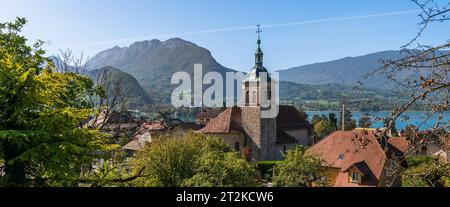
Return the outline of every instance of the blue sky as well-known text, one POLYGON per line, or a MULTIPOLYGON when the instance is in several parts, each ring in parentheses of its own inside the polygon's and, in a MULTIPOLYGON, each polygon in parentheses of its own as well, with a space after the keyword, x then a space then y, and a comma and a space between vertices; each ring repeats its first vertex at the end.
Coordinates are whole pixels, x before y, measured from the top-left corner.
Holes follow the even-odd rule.
MULTIPOLYGON (((409 0, 288 0, 115 0, 0 0, 0 22, 11 21, 17 16, 25 17, 30 21, 23 32, 32 41, 39 39, 47 42, 45 47, 49 54, 54 54, 61 48, 71 48, 77 53, 83 52, 91 57, 102 50, 118 45, 127 46, 135 41, 156 38, 163 40, 174 37, 180 37, 209 49, 218 62, 229 68, 245 71, 249 70, 253 64, 253 56, 256 46, 256 24, 263 24, 263 50, 265 54, 265 66, 271 70, 277 70, 306 64, 331 60, 348 56, 357 56, 384 50, 397 49, 415 35, 418 29, 417 23, 419 19, 414 11, 419 9, 409 0)), ((419 41, 433 44, 449 40, 450 25, 447 23, 431 27, 419 41)))

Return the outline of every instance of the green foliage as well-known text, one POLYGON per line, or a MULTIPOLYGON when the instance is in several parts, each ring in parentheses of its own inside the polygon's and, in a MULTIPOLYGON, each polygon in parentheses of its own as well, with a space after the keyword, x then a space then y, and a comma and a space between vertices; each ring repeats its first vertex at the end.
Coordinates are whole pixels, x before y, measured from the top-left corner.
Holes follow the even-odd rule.
POLYGON ((402 178, 402 182, 404 187, 450 187, 450 165, 436 158, 425 156, 413 156, 413 157, 407 157, 408 167, 403 173, 402 178))
POLYGON ((332 133, 335 129, 332 128, 327 120, 322 120, 320 121, 314 125, 314 131, 317 137, 322 138, 323 138, 332 133))
POLYGON ((72 73, 56 73, 52 71, 53 65, 48 59, 43 57, 44 52, 41 48, 42 42, 38 42, 33 47, 27 46, 25 37, 18 35, 26 22, 24 18, 19 18, 13 23, 0 23, 0 159, 4 160, 4 176, 0 176, 0 185, 5 186, 76 186, 84 168, 88 167, 93 160, 102 156, 93 156, 94 152, 111 150, 114 146, 105 144, 105 136, 97 131, 85 129, 81 127, 91 112, 87 97, 95 92, 92 81, 85 77, 72 73))
POLYGON ((260 161, 258 162, 257 163, 257 167, 261 174, 263 178, 266 178, 271 179, 273 175, 273 170, 276 165, 279 161, 260 161))
POLYGON ((337 130, 337 121, 336 116, 334 113, 330 113, 328 117, 327 117, 324 115, 320 116, 316 115, 314 116, 312 122, 314 126, 314 131, 317 138, 323 138, 329 135, 333 132, 337 130))
POLYGON ((211 137, 206 137, 199 134, 190 133, 182 139, 162 136, 153 140, 151 147, 144 150, 138 154, 131 164, 133 173, 137 173, 142 171, 143 176, 133 181, 131 185, 136 186, 160 186, 173 187, 177 186, 208 187, 246 186, 253 185, 255 172, 254 166, 248 162, 238 153, 230 150, 228 146, 222 139, 211 137))
MULTIPOLYGON (((356 127, 356 121, 352 119, 352 115, 351 111, 350 111, 346 109, 344 112, 344 127, 345 131, 349 131, 355 129, 356 127)), ((342 129, 342 117, 339 121, 338 128, 341 129, 342 129)), ((342 111, 341 113, 341 118, 342 116, 342 111)))
POLYGON ((301 187, 322 186, 326 186, 327 182, 322 167, 324 163, 322 159, 314 155, 305 154, 305 148, 299 146, 295 148, 290 150, 289 150, 285 156, 285 159, 277 164, 275 167, 275 175, 273 178, 274 183, 276 186, 289 187, 301 187))

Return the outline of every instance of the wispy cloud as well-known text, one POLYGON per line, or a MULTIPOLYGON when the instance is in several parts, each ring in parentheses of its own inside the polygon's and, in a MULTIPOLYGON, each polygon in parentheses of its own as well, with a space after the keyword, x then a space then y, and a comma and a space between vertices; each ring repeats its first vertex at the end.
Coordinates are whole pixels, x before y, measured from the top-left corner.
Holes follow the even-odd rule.
MULTIPOLYGON (((165 34, 154 35, 143 37, 120 39, 105 41, 84 44, 80 46, 86 47, 113 44, 128 43, 146 39, 170 38, 171 37, 181 37, 193 35, 205 34, 214 33, 235 31, 250 30, 255 29, 255 24, 250 26, 232 27, 211 29, 205 30, 193 31, 181 33, 165 34)), ((400 11, 394 12, 373 14, 367 15, 347 17, 335 18, 331 18, 314 20, 299 22, 284 23, 276 24, 271 24, 261 25, 262 28, 269 28, 286 27, 293 26, 308 25, 326 23, 337 22, 358 20, 374 18, 380 17, 397 16, 411 14, 416 14, 420 12, 420 10, 408 10, 406 11, 400 11)))

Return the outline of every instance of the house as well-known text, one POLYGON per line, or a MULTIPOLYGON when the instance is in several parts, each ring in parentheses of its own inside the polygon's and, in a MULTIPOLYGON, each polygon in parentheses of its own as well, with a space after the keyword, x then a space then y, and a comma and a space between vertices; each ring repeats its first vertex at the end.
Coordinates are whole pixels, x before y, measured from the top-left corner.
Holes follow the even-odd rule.
POLYGON ((426 150, 426 155, 436 157, 445 162, 448 163, 450 162, 450 135, 447 135, 445 138, 428 140, 425 142, 426 150))
POLYGON ((282 160, 285 152, 298 144, 308 146, 313 145, 312 126, 299 112, 295 107, 289 106, 278 106, 278 116, 271 118, 266 118, 262 116, 263 112, 266 108, 261 102, 261 96, 265 95, 269 100, 273 101, 276 96, 274 88, 277 84, 276 80, 272 80, 267 70, 263 65, 263 53, 260 46, 262 41, 258 38, 258 46, 255 55, 255 65, 250 71, 246 78, 242 83, 242 91, 243 97, 239 98, 244 101, 244 106, 231 107, 224 109, 214 109, 200 113, 197 117, 199 122, 205 123, 205 127, 198 131, 200 133, 209 134, 223 138, 226 143, 232 148, 241 152, 249 150, 249 155, 252 161, 271 160, 282 160))
POLYGON ((140 150, 147 145, 150 145, 151 140, 143 140, 139 139, 137 140, 133 140, 122 147, 122 151, 123 149, 127 154, 130 157, 134 155, 134 153, 140 150))
POLYGON ((168 120, 162 120, 145 122, 141 124, 133 135, 130 142, 123 146, 122 149, 126 151, 129 156, 132 156, 135 152, 140 150, 144 147, 150 145, 152 141, 152 137, 160 135, 168 135, 174 137, 182 137, 190 131, 193 131, 201 129, 201 127, 195 123, 185 123, 179 120, 173 119, 168 120))
POLYGON ((379 138, 375 130, 368 131, 356 129, 352 131, 337 131, 327 137, 314 145, 306 151, 307 154, 320 156, 324 161, 325 171, 329 185, 336 187, 372 187, 397 186, 401 186, 401 173, 402 169, 405 165, 403 152, 405 143, 400 143, 403 139, 395 139, 395 141, 384 141, 390 139, 387 137, 379 138), (402 146, 400 149, 395 146, 402 146))
POLYGON ((411 145, 410 141, 408 141, 406 137, 390 137, 388 140, 389 144, 393 145, 395 148, 399 149, 402 153, 406 155, 406 154, 410 154, 411 149, 411 145))
POLYGON ((170 136, 175 137, 182 137, 186 134, 191 131, 197 131, 201 129, 202 127, 196 123, 190 122, 186 123, 183 122, 176 124, 171 127, 170 128, 167 132, 170 136))
POLYGON ((152 136, 156 135, 157 134, 162 133, 168 129, 168 128, 167 124, 162 120, 158 120, 160 121, 156 121, 144 122, 138 126, 131 138, 131 141, 122 147, 122 151, 123 150, 130 156, 132 156, 135 152, 140 150, 143 147, 150 144, 152 140, 152 136))
POLYGON ((426 130, 420 132, 416 131, 409 134, 405 133, 406 138, 413 144, 411 148, 412 153, 418 155, 431 156, 439 158, 439 159, 448 163, 450 160, 450 133, 434 133, 431 131, 426 130))
POLYGON ((220 108, 203 108, 201 112, 196 115, 195 123, 196 123, 199 125, 206 125, 211 119, 215 118, 226 109, 220 108))

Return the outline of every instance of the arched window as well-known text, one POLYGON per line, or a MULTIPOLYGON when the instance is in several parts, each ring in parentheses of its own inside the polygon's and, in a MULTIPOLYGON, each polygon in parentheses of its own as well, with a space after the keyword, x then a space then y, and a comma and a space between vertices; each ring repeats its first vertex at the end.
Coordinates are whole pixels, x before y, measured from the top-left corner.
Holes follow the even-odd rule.
POLYGON ((248 90, 245 95, 245 100, 246 106, 248 106, 250 101, 249 92, 248 90))

